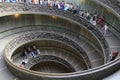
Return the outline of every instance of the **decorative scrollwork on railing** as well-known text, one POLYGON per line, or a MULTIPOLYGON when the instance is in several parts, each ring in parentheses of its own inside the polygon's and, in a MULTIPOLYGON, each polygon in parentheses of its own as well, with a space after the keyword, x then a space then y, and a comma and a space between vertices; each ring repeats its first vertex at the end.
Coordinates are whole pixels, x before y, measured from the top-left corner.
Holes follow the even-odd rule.
MULTIPOLYGON (((10 68, 13 73, 20 77, 26 79, 24 78, 31 79, 30 75, 31 77, 32 75, 32 79, 37 77, 38 79, 42 77, 47 77, 46 80, 48 80, 48 78, 52 79, 54 80, 59 78, 59 80, 62 76, 62 79, 66 79, 66 77, 70 79, 79 79, 88 80, 88 78, 91 79, 96 79, 100 78, 98 79, 105 77, 111 73, 112 73, 118 69, 119 69, 120 64, 118 63, 120 62, 118 58, 116 61, 117 62, 111 62, 101 66, 97 68, 95 68, 81 72, 79 72, 68 74, 63 74, 65 75, 59 74, 61 75, 57 74, 50 74, 52 75, 47 74, 41 75, 42 73, 33 72, 30 74, 31 71, 17 68, 14 66, 9 65, 10 68), (51 77, 54 76, 54 78, 51 77), (15 73, 19 73, 17 74, 15 73), (20 73, 20 76, 19 74, 20 73), (107 75, 104 75, 105 74, 107 75)), ((106 56, 104 57, 107 57, 109 51, 108 48, 107 50, 108 46, 103 36, 96 27, 92 25, 84 19, 78 16, 73 16, 72 13, 68 12, 64 12, 59 10, 54 9, 50 10, 49 8, 43 9, 45 8, 40 8, 38 11, 36 8, 36 12, 40 12, 40 11, 48 13, 52 15, 56 15, 65 17, 75 21, 81 24, 85 27, 96 36, 102 45, 103 48, 106 56)), ((17 39, 17 38, 12 41, 11 42, 6 48, 6 53, 8 53, 8 55, 13 51, 14 51, 15 48, 21 44, 27 42, 27 40, 29 41, 28 39, 34 40, 34 38, 37 39, 39 39, 39 36, 38 36, 33 33, 29 34, 30 33, 26 34, 19 37, 22 37, 17 39), (32 36, 33 35, 35 36, 32 36)), ((72 43, 70 42, 72 41, 68 42, 70 46, 74 43, 72 43)), ((60 36, 58 37, 57 37, 58 39, 63 40, 60 36)), ((77 49, 75 50, 79 50, 79 48, 78 47, 74 47, 77 49)), ((54 35, 50 35, 50 33, 46 34, 47 35, 52 36, 54 35)), ((42 34, 43 38, 47 38, 43 36, 45 34, 42 34)), ((53 39, 57 39, 53 37, 52 37, 50 38, 53 39)), ((11 4, 9 7, 12 6, 11 4)), ((22 5, 21 3, 20 5, 22 5)), ((16 10, 15 12, 17 12, 16 10)), ((75 46, 77 45, 73 45, 75 46)), ((107 61, 107 58, 106 59, 107 61)))
MULTIPOLYGON (((54 15, 64 17, 68 19, 72 19, 70 20, 77 22, 78 24, 82 24, 84 27, 88 29, 88 31, 89 31, 95 35, 98 39, 102 45, 102 47, 105 57, 105 61, 108 61, 109 59, 109 52, 108 48, 109 48, 107 43, 105 39, 104 38, 104 37, 100 31, 99 30, 99 29, 94 26, 84 18, 82 18, 82 17, 78 15, 74 16, 72 12, 68 11, 65 11, 67 12, 58 9, 54 7, 50 9, 49 7, 45 6, 39 7, 32 4, 30 4, 28 6, 29 8, 28 12, 35 12, 44 13, 50 15, 54 15)), ((5 10, 8 9, 12 9, 13 12, 20 12, 21 11, 21 13, 25 11, 22 10, 24 8, 24 4, 20 3, 22 4, 18 3, 11 4, 13 3, 9 3, 4 5, 2 3, 1 7, 3 7, 0 9, 4 8, 3 12, 11 12, 11 10, 5 10)), ((26 10, 25 12, 27 12, 26 10)))
POLYGON ((72 72, 75 72, 75 68, 74 70, 73 65, 70 64, 66 61, 58 57, 49 55, 36 55, 38 56, 30 60, 25 64, 25 68, 28 69, 29 69, 33 66, 41 62, 47 61, 51 61, 59 63, 63 65, 67 68, 72 72))
POLYGON ((20 36, 19 36, 11 41, 6 48, 5 51, 8 57, 8 54, 10 59, 11 56, 13 52, 16 48, 20 47, 20 45, 24 44, 30 41, 39 40, 47 40, 45 39, 49 40, 53 40, 61 42, 68 45, 74 49, 79 53, 80 53, 81 57, 82 56, 86 63, 89 69, 90 67, 91 69, 91 64, 89 59, 85 51, 75 42, 63 36, 57 34, 45 32, 38 32, 34 31, 32 32, 26 33, 20 36), (9 54, 11 54, 10 56, 9 54))

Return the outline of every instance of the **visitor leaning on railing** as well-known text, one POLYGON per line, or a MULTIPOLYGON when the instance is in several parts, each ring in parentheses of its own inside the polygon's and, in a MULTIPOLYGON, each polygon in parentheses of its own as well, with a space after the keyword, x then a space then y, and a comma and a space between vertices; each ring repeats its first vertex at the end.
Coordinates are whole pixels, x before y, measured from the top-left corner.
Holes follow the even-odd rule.
MULTIPOLYGON (((20 1, 22 0, 18 0, 16 1, 11 1, 13 3, 13 2, 16 3, 14 2, 19 3, 23 2, 24 3, 24 7, 22 8, 24 12, 25 11, 29 11, 32 7, 30 6, 34 6, 39 8, 38 9, 45 6, 50 6, 50 8, 51 10, 53 6, 54 8, 52 9, 55 9, 55 7, 64 11, 65 10, 66 12, 66 7, 67 7, 67 11, 71 11, 73 14, 73 15, 77 16, 75 15, 79 15, 79 16, 84 18, 91 22, 92 24, 96 26, 97 25, 98 26, 99 25, 103 27, 106 21, 105 20, 104 16, 101 15, 101 17, 97 16, 95 17, 99 19, 95 20, 94 21, 94 16, 98 14, 92 14, 88 11, 90 10, 80 10, 79 6, 75 6, 71 4, 73 3, 63 2, 65 1, 60 2, 59 0, 51 1, 50 2, 44 1, 41 0, 41 1, 37 3, 30 1, 32 0, 26 0, 20 1), (66 6, 66 4, 69 5, 69 6, 66 6), (35 5, 37 4, 38 6, 35 5)), ((10 8, 11 4, 6 4, 1 7, 4 7, 0 9, 3 9, 1 10, 3 13, 5 9, 4 9, 6 6, 6 5, 10 5, 9 8, 10 8)), ((10 1, 7 2, 5 1, 3 2, 9 3, 10 1)), ((15 9, 14 6, 13 9, 15 9)))

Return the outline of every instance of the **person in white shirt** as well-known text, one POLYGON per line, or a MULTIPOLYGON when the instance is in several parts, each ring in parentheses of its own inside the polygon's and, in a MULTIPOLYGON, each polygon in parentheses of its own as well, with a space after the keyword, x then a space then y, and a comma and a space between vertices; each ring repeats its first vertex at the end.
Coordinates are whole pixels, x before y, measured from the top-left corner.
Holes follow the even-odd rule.
POLYGON ((106 23, 104 26, 104 30, 103 35, 106 35, 108 29, 108 25, 106 23))
POLYGON ((97 24, 96 20, 93 20, 92 23, 95 27, 97 24))

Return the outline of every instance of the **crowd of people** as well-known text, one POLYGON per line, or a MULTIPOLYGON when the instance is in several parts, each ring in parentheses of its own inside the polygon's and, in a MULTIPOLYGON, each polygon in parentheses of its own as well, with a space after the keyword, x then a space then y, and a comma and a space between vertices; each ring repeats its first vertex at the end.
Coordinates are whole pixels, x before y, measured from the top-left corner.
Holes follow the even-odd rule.
POLYGON ((20 67, 24 67, 26 62, 26 59, 30 58, 34 58, 38 55, 40 55, 40 51, 39 48, 38 48, 34 45, 32 46, 24 47, 21 55, 22 59, 22 61, 20 65, 20 67))
MULTIPOLYGON (((105 24, 105 17, 101 15, 102 16, 98 16, 97 13, 91 14, 89 10, 82 10, 81 11, 80 6, 76 5, 73 5, 73 3, 63 1, 55 0, 40 0, 40 3, 38 4, 40 7, 44 6, 48 6, 51 10, 54 6, 55 7, 61 10, 62 11, 71 11, 69 12, 73 13, 74 16, 78 15, 79 16, 87 20, 92 24, 95 26, 97 26, 101 28, 102 28, 103 34, 104 35, 106 35, 107 34, 108 26, 109 25, 105 24)), ((32 3, 30 2, 24 2, 30 4, 32 3)), ((28 8, 27 6, 25 10, 28 10, 28 8)), ((35 4, 37 3, 33 2, 31 2, 35 4)))
POLYGON ((23 9, 23 11, 28 11, 29 10, 29 6, 30 4, 34 4, 40 7, 44 6, 48 6, 51 10, 54 6, 55 7, 61 10, 62 12, 62 10, 65 11, 69 11, 73 13, 75 17, 77 15, 78 15, 86 19, 92 24, 95 26, 100 26, 98 27, 102 28, 103 35, 106 35, 107 34, 107 30, 109 29, 107 24, 105 24, 105 17, 101 15, 102 16, 98 16, 97 13, 91 14, 89 10, 81 10, 80 7, 81 6, 75 5, 74 6, 72 2, 68 2, 60 0, 4 0, 4 2, 23 2, 25 5, 23 9))

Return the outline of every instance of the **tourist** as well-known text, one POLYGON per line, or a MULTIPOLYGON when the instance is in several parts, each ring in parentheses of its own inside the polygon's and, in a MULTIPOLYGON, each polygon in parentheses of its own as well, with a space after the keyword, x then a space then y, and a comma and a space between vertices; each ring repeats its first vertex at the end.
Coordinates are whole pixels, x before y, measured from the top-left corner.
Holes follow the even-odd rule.
POLYGON ((93 20, 92 23, 95 27, 97 24, 96 20, 93 20))
POLYGON ((22 62, 19 66, 22 68, 24 68, 26 63, 25 64, 25 60, 22 60, 22 62))
POLYGON ((34 45, 32 50, 37 56, 37 49, 35 45, 34 45))
POLYGON ((102 27, 104 22, 104 17, 102 16, 100 16, 98 24, 101 26, 99 27, 102 27))
POLYGON ((65 3, 63 0, 60 4, 60 9, 64 9, 65 3))
POLYGON ((118 51, 114 51, 113 53, 112 51, 111 61, 112 61, 117 57, 118 53, 118 51))
POLYGON ((70 8, 70 4, 68 3, 66 3, 64 7, 65 12, 66 11, 70 8))
POLYGON ((37 47, 36 52, 37 50, 37 54, 41 54, 39 49, 37 47))
POLYGON ((69 10, 72 11, 73 11, 73 4, 71 2, 69 5, 69 10))
POLYGON ((86 13, 86 18, 89 22, 90 19, 90 16, 89 9, 86 13))
POLYGON ((40 54, 40 50, 34 45, 33 47, 33 51, 36 55, 40 54))
POLYGON ((27 53, 31 56, 32 56, 33 59, 35 56, 35 54, 33 50, 29 47, 28 46, 27 53))
POLYGON ((104 26, 104 30, 103 35, 106 35, 108 29, 108 25, 106 23, 104 26))
POLYGON ((77 5, 73 11, 75 17, 78 13, 79 11, 79 6, 77 5))
POLYGON ((35 55, 34 51, 31 51, 32 58, 36 57, 35 56, 35 55))
POLYGON ((55 7, 58 7, 59 1, 60 0, 56 0, 55 3, 55 7))
POLYGON ((96 21, 96 23, 98 18, 96 12, 93 16, 93 21, 96 21))

